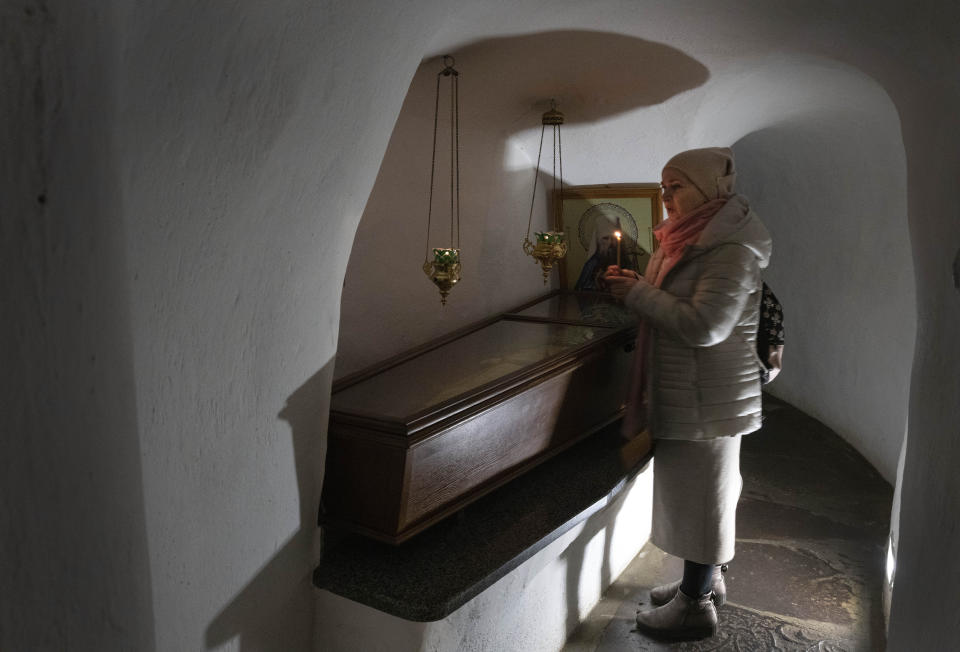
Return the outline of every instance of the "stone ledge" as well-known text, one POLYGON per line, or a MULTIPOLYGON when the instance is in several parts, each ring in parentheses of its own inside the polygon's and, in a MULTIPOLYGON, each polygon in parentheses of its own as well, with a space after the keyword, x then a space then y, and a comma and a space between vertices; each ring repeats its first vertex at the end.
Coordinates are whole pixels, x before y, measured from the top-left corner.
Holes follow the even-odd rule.
POLYGON ((432 622, 446 617, 578 524, 610 503, 651 459, 649 455, 628 473, 620 466, 619 421, 561 453, 400 546, 392 546, 350 534, 331 534, 313 578, 316 587, 409 621, 432 622))

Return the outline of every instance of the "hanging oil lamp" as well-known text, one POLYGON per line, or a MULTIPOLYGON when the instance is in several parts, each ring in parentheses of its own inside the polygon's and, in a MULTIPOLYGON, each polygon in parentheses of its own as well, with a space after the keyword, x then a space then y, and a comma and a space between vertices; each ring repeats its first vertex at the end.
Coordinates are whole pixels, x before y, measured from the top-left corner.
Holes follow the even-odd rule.
POLYGON ((549 231, 535 232, 536 245, 529 238, 531 228, 546 125, 552 126, 553 138, 553 171, 554 209, 553 224, 561 224, 561 205, 560 196, 556 192, 559 179, 559 188, 562 194, 562 146, 560 128, 564 121, 564 114, 557 109, 555 100, 551 100, 551 109, 542 115, 542 127, 527 231, 522 247, 524 252, 532 257, 535 263, 539 263, 542 269, 544 286, 548 282, 550 273, 556 262, 564 258, 567 252, 567 244, 565 234, 561 231, 549 231), (559 178, 556 172, 559 159, 559 178))
POLYGON ((446 55, 442 58, 444 67, 437 75, 432 157, 428 206, 427 241, 423 270, 440 291, 441 305, 445 306, 450 291, 461 278, 460 246, 459 155, 459 137, 458 72, 454 67, 455 61, 452 56, 446 55), (437 154, 437 134, 438 130, 441 80, 444 77, 450 78, 450 247, 431 249, 429 245, 437 154))

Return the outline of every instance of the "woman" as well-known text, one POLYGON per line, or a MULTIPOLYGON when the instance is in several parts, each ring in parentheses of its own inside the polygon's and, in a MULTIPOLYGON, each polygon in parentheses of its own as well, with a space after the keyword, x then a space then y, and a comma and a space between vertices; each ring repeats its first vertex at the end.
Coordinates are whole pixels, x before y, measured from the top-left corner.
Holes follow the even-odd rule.
POLYGON ((648 426, 655 441, 654 499, 651 541, 666 552, 685 559, 683 580, 651 590, 651 601, 658 607, 637 613, 638 627, 651 634, 674 638, 701 638, 716 633, 717 608, 726 598, 720 567, 734 556, 735 512, 742 484, 739 472, 740 437, 761 428, 760 364, 755 352, 761 284, 760 271, 768 265, 772 245, 769 233, 742 196, 733 194, 735 175, 732 153, 727 147, 684 151, 667 162, 662 174, 663 203, 668 217, 655 231, 659 244, 642 277, 612 265, 604 276, 613 294, 640 318, 637 364, 624 435, 633 436, 648 426))

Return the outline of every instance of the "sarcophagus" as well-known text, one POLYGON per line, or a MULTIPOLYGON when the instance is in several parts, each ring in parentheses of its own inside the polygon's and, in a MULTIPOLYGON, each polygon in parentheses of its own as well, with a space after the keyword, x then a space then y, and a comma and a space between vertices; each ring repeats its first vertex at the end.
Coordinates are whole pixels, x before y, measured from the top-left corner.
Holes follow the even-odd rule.
POLYGON ((323 525, 343 528, 394 544, 401 542, 623 415, 636 324, 619 303, 602 294, 554 292, 539 300, 471 326, 336 382, 332 394, 326 468, 320 519, 323 525))

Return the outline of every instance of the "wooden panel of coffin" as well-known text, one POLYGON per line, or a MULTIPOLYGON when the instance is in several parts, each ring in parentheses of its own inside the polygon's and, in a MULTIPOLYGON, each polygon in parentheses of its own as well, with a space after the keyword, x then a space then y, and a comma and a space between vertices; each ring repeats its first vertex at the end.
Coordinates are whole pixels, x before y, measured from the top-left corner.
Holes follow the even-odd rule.
POLYGON ((621 306, 602 294, 554 292, 538 300, 456 332, 334 383, 331 405, 327 458, 320 519, 322 525, 350 530, 396 545, 623 415, 636 326, 621 306))

